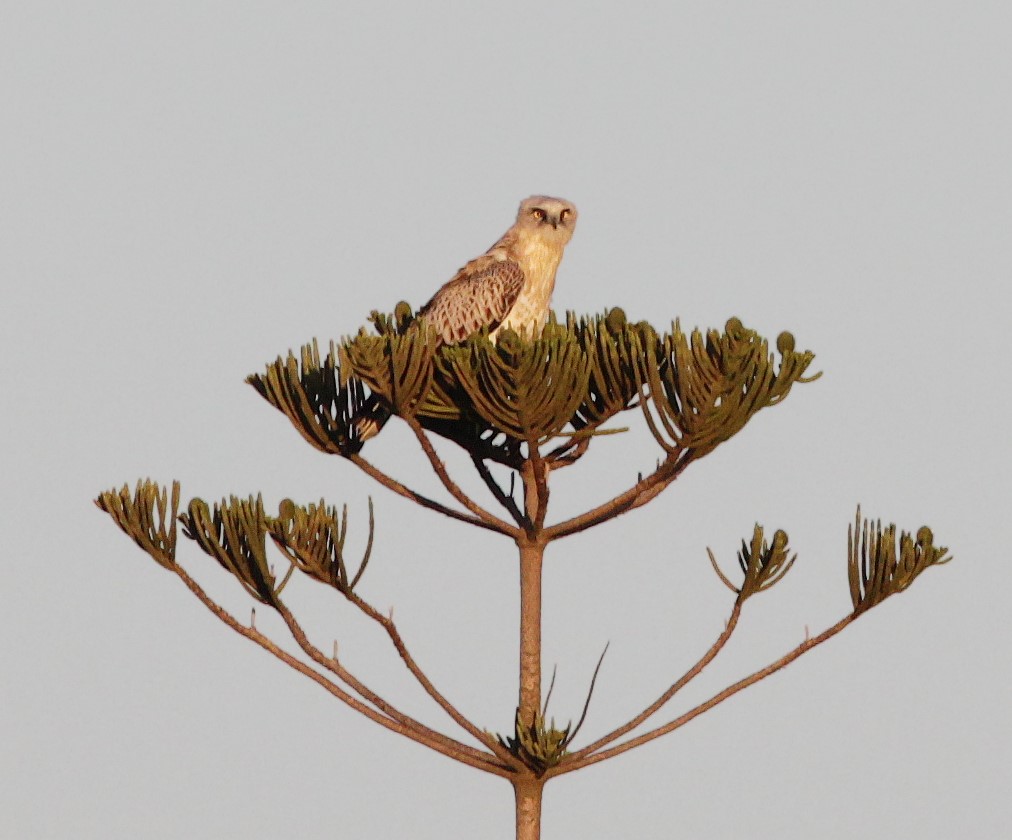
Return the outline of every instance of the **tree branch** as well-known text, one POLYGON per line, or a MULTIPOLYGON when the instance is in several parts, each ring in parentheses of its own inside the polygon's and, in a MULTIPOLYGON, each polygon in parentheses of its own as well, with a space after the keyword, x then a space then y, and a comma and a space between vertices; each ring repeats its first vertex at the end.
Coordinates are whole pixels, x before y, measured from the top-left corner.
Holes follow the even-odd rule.
POLYGON ((325 669, 333 673, 364 699, 393 720, 434 742, 468 755, 475 759, 489 761, 492 757, 487 753, 460 742, 426 726, 408 715, 401 712, 366 686, 333 658, 328 657, 311 643, 302 628, 289 610, 279 600, 275 607, 289 629, 297 644, 312 660, 325 669))
POLYGON ((421 445, 435 473, 448 492, 488 529, 493 530, 515 539, 522 533, 518 528, 499 518, 483 508, 463 492, 450 477, 442 461, 422 428, 414 418, 406 418, 406 421, 421 445))
POLYGON ((542 531, 547 514, 549 494, 548 479, 548 470, 537 443, 532 437, 527 440, 528 450, 528 458, 531 469, 537 501, 537 513, 533 520, 533 528, 535 533, 542 531))
POLYGON ((309 666, 278 646, 275 642, 254 628, 245 626, 212 599, 194 579, 179 564, 174 564, 171 570, 179 577, 190 591, 219 619, 237 633, 254 642, 290 667, 312 680, 345 704, 387 729, 412 740, 450 758, 472 767, 506 778, 512 778, 511 770, 491 760, 492 756, 462 745, 454 746, 452 739, 446 739, 449 743, 432 738, 380 712, 359 700, 309 666))
POLYGON ((803 654, 837 634, 857 618, 857 614, 851 613, 819 635, 806 640, 787 654, 766 667, 735 683, 696 707, 670 722, 644 734, 613 747, 575 761, 566 762, 548 771, 545 776, 561 775, 616 756, 675 730, 744 689, 762 680, 785 667, 803 654))
POLYGON ((520 510, 512 496, 507 494, 493 477, 483 458, 477 454, 471 453, 472 461, 479 475, 498 502, 508 511, 519 527, 524 528, 529 524, 520 510))
POLYGON ((674 683, 653 703, 631 720, 596 741, 566 757, 563 762, 579 761, 606 746, 639 726, 658 711, 680 690, 703 671, 706 666, 715 658, 725 645, 736 628, 741 612, 742 602, 739 597, 735 602, 724 630, 699 661, 674 683))
POLYGON ((450 508, 411 489, 385 473, 356 453, 345 457, 379 483, 393 492, 418 504, 423 507, 433 510, 449 517, 475 526, 502 533, 500 529, 489 524, 477 517, 450 508))
POLYGON ((405 665, 429 696, 462 728, 483 744, 488 746, 501 761, 519 771, 524 766, 494 738, 490 738, 469 720, 437 690, 410 654, 392 619, 383 615, 353 591, 349 590, 342 593, 367 616, 383 627, 405 665))
POLYGON ((591 439, 589 434, 575 441, 571 440, 558 446, 543 456, 549 465, 549 469, 554 470, 570 466, 582 457, 588 449, 591 439))
POLYGON ((683 452, 680 458, 666 458, 655 471, 628 490, 591 510, 545 529, 545 538, 550 541, 585 530, 645 504, 655 497, 676 479, 693 460, 692 452, 683 452))

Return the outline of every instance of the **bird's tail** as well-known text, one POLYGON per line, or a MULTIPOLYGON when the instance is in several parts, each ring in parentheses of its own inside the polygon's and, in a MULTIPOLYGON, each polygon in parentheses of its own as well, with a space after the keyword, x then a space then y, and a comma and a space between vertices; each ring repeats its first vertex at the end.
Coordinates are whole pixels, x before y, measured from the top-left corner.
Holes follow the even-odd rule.
POLYGON ((351 421, 351 425, 354 431, 354 435, 359 441, 364 442, 377 435, 392 415, 389 409, 375 394, 367 398, 351 421))

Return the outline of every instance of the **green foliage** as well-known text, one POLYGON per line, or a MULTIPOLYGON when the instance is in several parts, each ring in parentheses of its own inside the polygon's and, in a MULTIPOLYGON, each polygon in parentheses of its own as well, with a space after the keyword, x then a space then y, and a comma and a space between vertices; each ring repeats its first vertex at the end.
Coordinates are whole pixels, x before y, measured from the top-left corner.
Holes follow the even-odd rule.
POLYGON ((519 708, 516 713, 514 735, 505 737, 497 736, 499 743, 520 759, 539 776, 548 769, 558 764, 566 754, 568 745, 571 740, 570 727, 560 730, 555 727, 554 720, 547 724, 542 714, 536 714, 532 724, 524 724, 519 708))
POLYGON ((356 376, 400 416, 405 417, 427 412, 439 413, 447 407, 445 401, 437 399, 429 400, 435 369, 434 361, 439 345, 437 334, 420 319, 399 329, 396 323, 377 313, 372 313, 378 334, 370 335, 363 330, 355 339, 342 343, 339 353, 343 369, 356 376))
POLYGON ((756 523, 750 544, 743 540, 737 556, 738 563, 743 574, 743 584, 737 588, 721 571, 712 552, 707 549, 712 566, 723 583, 730 589, 737 594, 741 602, 755 594, 770 588, 783 579, 794 563, 797 555, 791 555, 788 546, 788 536, 786 532, 778 529, 774 534, 772 544, 768 543, 764 538, 764 529, 756 523))
POLYGON ((372 550, 374 533, 374 520, 372 502, 369 503, 369 537, 363 558, 355 575, 350 577, 344 557, 344 548, 348 525, 346 505, 339 516, 335 507, 329 506, 321 499, 318 505, 311 504, 307 507, 299 506, 286 498, 280 504, 278 517, 267 520, 267 530, 276 545, 293 565, 308 576, 347 594, 354 589, 365 570, 372 550))
POLYGON ((646 345, 646 353, 639 358, 639 371, 657 414, 656 422, 647 411, 647 419, 658 442, 670 453, 689 450, 697 456, 705 454, 737 433, 757 411, 783 401, 794 382, 808 382, 817 377, 803 378, 814 357, 812 352, 795 352, 795 338, 789 333, 781 333, 776 344, 781 357, 779 366, 765 339, 733 317, 727 322, 724 333, 709 329, 704 336, 697 328, 687 337, 676 320, 671 332, 646 345))
POLYGON ((588 382, 579 406, 570 421, 575 429, 596 428, 618 413, 634 406, 641 392, 637 361, 642 356, 644 347, 657 336, 652 328, 644 322, 629 324, 622 309, 613 308, 603 317, 577 318, 571 313, 567 314, 567 329, 577 342, 585 358, 588 371, 588 382))
POLYGON ((189 503, 188 512, 180 516, 185 536, 195 541, 203 551, 216 560, 242 584, 249 594, 260 602, 273 606, 277 605, 279 595, 290 577, 291 571, 279 583, 267 558, 265 539, 268 524, 261 497, 242 499, 232 496, 229 500, 214 504, 212 510, 203 500, 196 498, 189 503))
POLYGON ((517 708, 514 723, 514 734, 510 736, 494 735, 497 741, 538 775, 561 762, 585 722, 596 683, 609 644, 605 646, 594 670, 581 716, 574 727, 571 721, 564 729, 557 729, 554 719, 546 723, 547 713, 555 682, 555 670, 541 710, 536 712, 529 724, 524 723, 522 709, 517 708))
POLYGON ((915 538, 905 531, 901 532, 897 542, 897 529, 895 523, 883 528, 880 520, 872 524, 867 520, 863 520, 858 507, 854 525, 848 528, 848 570, 851 596, 854 612, 859 614, 880 603, 888 597, 909 587, 916 577, 929 567, 946 563, 952 559, 947 548, 934 546, 932 530, 924 525, 918 530, 915 538))
POLYGON ((175 570, 176 519, 183 524, 183 533, 241 583, 248 593, 258 601, 273 606, 295 569, 346 594, 351 593, 365 571, 373 545, 374 521, 371 499, 369 505, 369 536, 364 555, 355 574, 350 576, 344 559, 344 548, 348 526, 346 506, 341 513, 321 500, 318 505, 299 506, 287 498, 281 502, 277 518, 266 515, 261 497, 241 499, 233 496, 210 507, 198 497, 190 501, 184 514, 178 515, 180 485, 173 481, 170 500, 168 490, 149 480, 139 482, 132 497, 128 487, 101 493, 95 504, 110 515, 121 529, 163 567, 175 570), (267 557, 266 544, 268 535, 289 562, 287 573, 279 580, 267 557))
POLYGON ((300 359, 290 352, 285 360, 279 356, 262 374, 249 375, 246 381, 273 406, 286 415, 305 440, 322 452, 347 456, 358 452, 362 445, 355 432, 352 420, 361 410, 366 398, 365 386, 361 380, 348 377, 337 360, 337 354, 332 342, 330 351, 322 363, 316 341, 302 347, 300 359))
MULTIPOLYGON (((391 412, 457 442, 473 454, 517 468, 524 457, 522 444, 539 446, 555 438, 585 439, 619 412, 641 405, 654 438, 670 454, 704 455, 739 431, 758 410, 782 401, 794 383, 803 381, 814 354, 794 351, 794 338, 786 332, 778 338, 779 364, 764 339, 732 318, 724 331, 683 333, 676 321, 671 333, 659 334, 647 322, 629 323, 621 310, 579 319, 570 314, 562 325, 551 319, 540 337, 530 340, 505 330, 493 344, 484 330, 457 345, 441 344, 423 319, 413 319, 404 303, 393 316, 372 313, 373 333, 364 330, 342 341, 322 362, 315 344, 302 348, 301 363, 292 353, 247 380, 292 422, 305 438, 320 450, 348 456, 360 450, 351 421, 369 393, 376 395, 391 412)), ((558 458, 568 453, 566 447, 559 447, 558 458)))
POLYGON ((570 334, 556 325, 549 325, 538 340, 528 342, 509 330, 501 334, 495 346, 484 336, 477 336, 461 345, 446 347, 440 357, 440 370, 453 395, 461 395, 466 401, 464 410, 511 438, 539 445, 560 435, 570 421, 586 392, 589 374, 586 357, 570 334))
POLYGON ((132 498, 127 484, 119 490, 104 491, 95 501, 96 505, 111 516, 118 526, 161 566, 168 569, 175 568, 176 530, 180 486, 178 482, 173 482, 171 493, 171 511, 168 491, 149 479, 137 483, 136 490, 132 498))

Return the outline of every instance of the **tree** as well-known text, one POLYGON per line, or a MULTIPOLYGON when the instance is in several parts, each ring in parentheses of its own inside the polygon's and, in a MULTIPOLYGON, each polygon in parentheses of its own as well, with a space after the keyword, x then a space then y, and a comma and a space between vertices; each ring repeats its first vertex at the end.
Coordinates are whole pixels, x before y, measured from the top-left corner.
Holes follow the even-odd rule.
POLYGON ((629 323, 621 310, 559 324, 553 318, 537 339, 505 332, 494 345, 483 332, 457 345, 446 345, 403 303, 392 316, 372 313, 373 333, 364 329, 321 356, 315 343, 276 361, 247 381, 319 451, 343 457, 388 489, 432 511, 509 538, 518 548, 520 591, 519 686, 515 719, 506 734, 490 734, 468 719, 432 683, 411 654, 391 615, 383 615, 358 592, 371 551, 374 524, 370 502, 369 544, 354 570, 344 555, 348 513, 321 502, 302 506, 287 499, 269 516, 260 497, 230 498, 210 506, 197 497, 179 514, 180 489, 147 481, 102 493, 95 502, 160 565, 180 578, 189 590, 223 622, 376 723, 459 762, 508 780, 515 792, 517 838, 539 838, 542 794, 547 780, 611 758, 672 731, 831 638, 872 607, 905 588, 925 569, 951 559, 925 526, 912 535, 857 516, 847 539, 852 612, 762 669, 747 676, 678 717, 632 736, 718 655, 735 630, 746 600, 779 582, 795 562, 785 530, 775 530, 770 539, 760 524, 742 543, 734 581, 710 553, 713 569, 734 596, 724 630, 693 666, 631 720, 579 749, 571 749, 589 705, 593 682, 580 720, 561 729, 546 717, 551 687, 543 694, 541 657, 542 561, 548 543, 600 525, 658 498, 686 469, 742 429, 756 412, 784 401, 794 384, 807 383, 813 353, 796 351, 793 335, 781 333, 772 354, 767 341, 732 318, 721 331, 659 333, 647 323, 629 323), (336 645, 332 654, 316 646, 281 596, 296 570, 330 587, 385 631, 408 671, 470 740, 439 732, 405 714, 342 665, 336 645), (662 452, 654 470, 589 511, 548 524, 551 472, 576 464, 596 438, 622 429, 604 429, 607 420, 637 408, 662 452), (450 498, 447 502, 424 496, 365 459, 353 420, 370 395, 377 395, 410 429, 450 498), (278 613, 304 656, 294 656, 250 623, 244 624, 214 601, 176 558, 177 519, 186 535, 238 580, 253 599, 278 613), (433 435, 463 447, 504 516, 496 515, 462 490, 438 455, 433 435), (277 573, 267 552, 268 537, 288 566, 277 573), (508 474, 508 488, 495 475, 508 474))

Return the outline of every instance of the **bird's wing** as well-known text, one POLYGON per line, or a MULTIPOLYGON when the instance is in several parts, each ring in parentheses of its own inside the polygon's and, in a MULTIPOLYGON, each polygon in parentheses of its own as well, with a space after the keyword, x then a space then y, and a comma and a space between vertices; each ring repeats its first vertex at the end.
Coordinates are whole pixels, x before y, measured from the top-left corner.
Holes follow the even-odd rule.
POLYGON ((467 264, 448 282, 419 311, 439 333, 445 343, 458 343, 482 328, 494 329, 506 318, 518 297, 524 284, 524 274, 519 264, 513 260, 497 258, 491 255, 483 255, 467 264))

